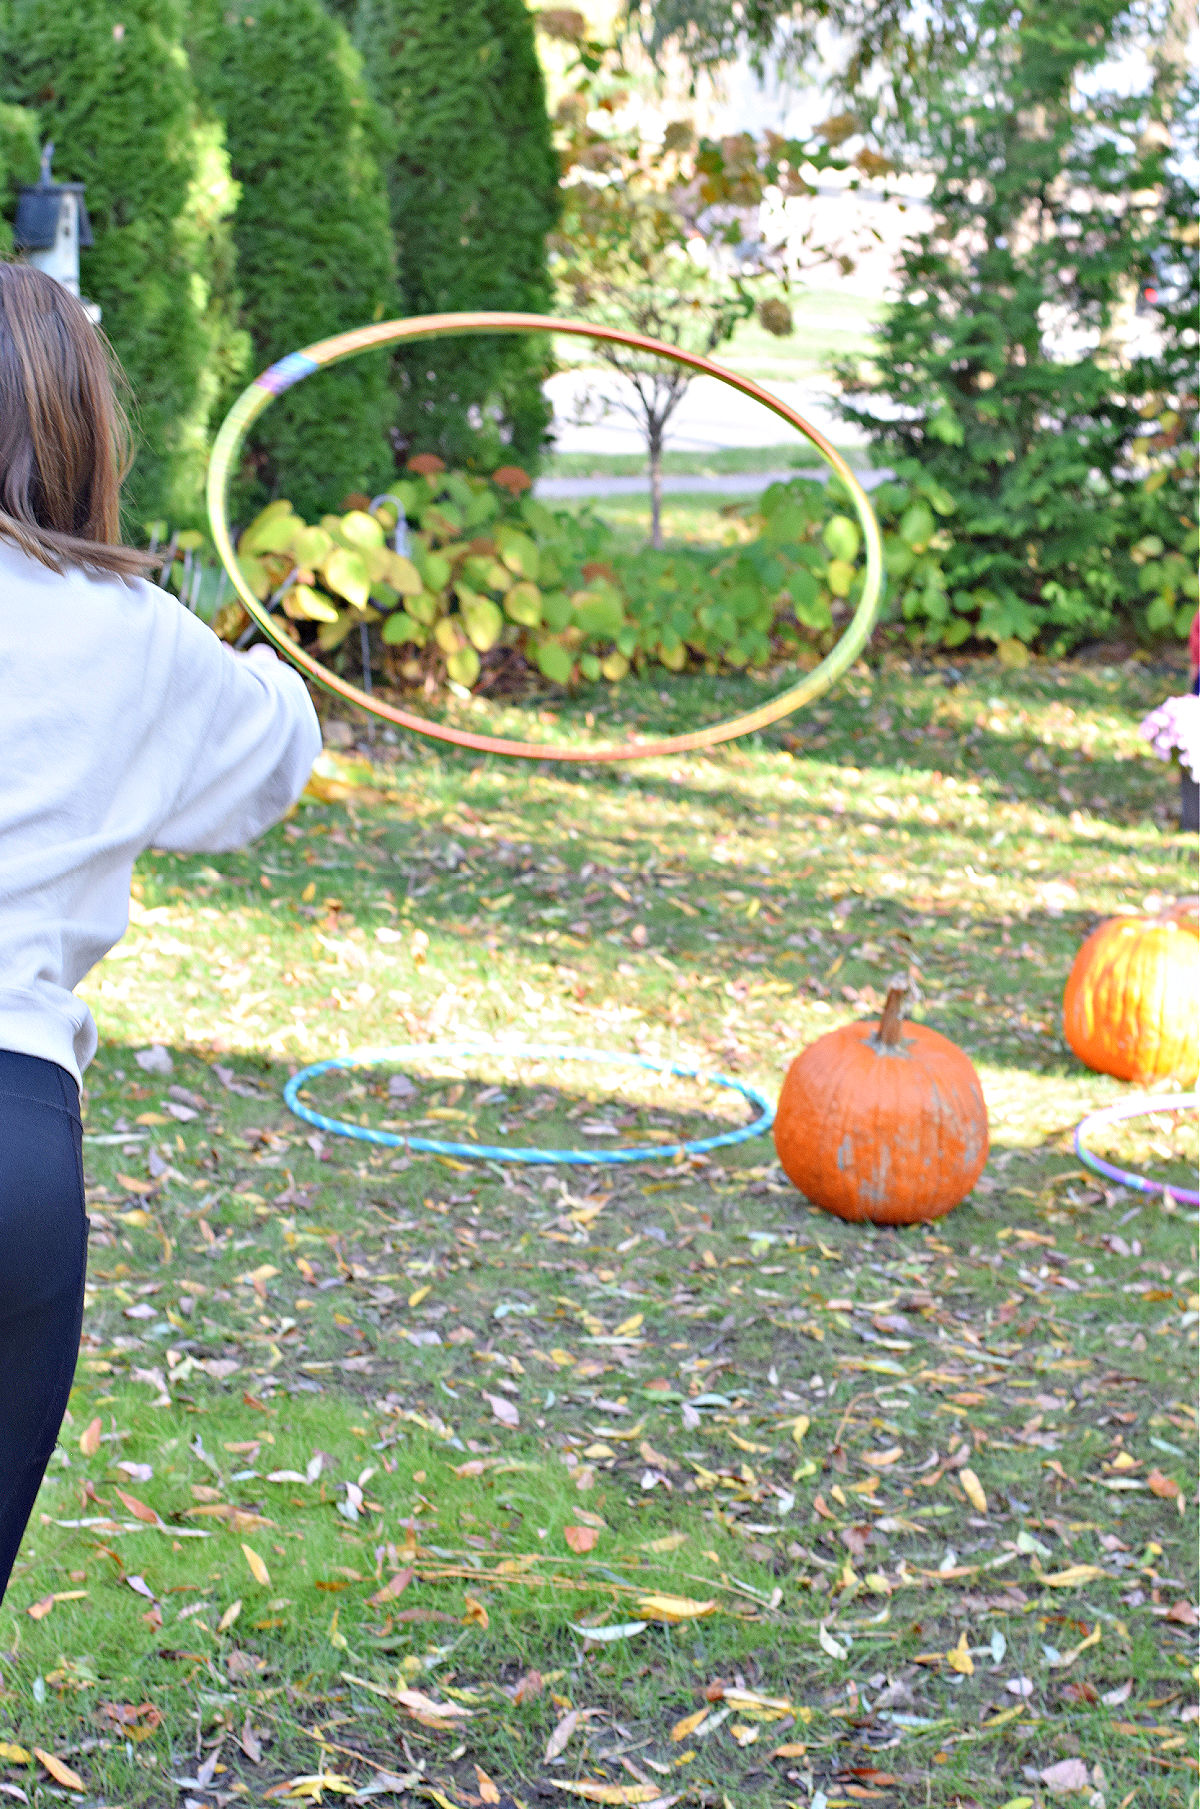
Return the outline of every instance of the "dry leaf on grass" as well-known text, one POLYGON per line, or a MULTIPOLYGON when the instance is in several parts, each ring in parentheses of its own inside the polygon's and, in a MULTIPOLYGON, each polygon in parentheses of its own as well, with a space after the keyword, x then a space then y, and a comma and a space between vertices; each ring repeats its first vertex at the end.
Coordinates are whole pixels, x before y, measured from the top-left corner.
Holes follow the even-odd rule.
POLYGON ((271 1580, 267 1565, 258 1553, 246 1543, 242 1541, 241 1548, 248 1567, 256 1582, 264 1587, 270 1586, 271 1580))
POLYGON ((55 1781, 68 1789, 83 1792, 87 1787, 83 1779, 63 1761, 39 1747, 33 1747, 33 1754, 55 1781))
POLYGON ((969 1501, 980 1514, 987 1514, 989 1510, 987 1496, 974 1470, 969 1467, 965 1467, 959 1471, 959 1481, 969 1501))
POLYGON ((637 1600, 637 1611, 648 1620, 655 1620, 673 1624, 707 1616, 716 1612, 717 1604, 715 1600, 700 1601, 688 1598, 656 1593, 640 1596, 637 1600))
POLYGON ((549 1763, 564 1752, 579 1723, 579 1711, 572 1709, 562 1717, 554 1729, 547 1743, 544 1754, 544 1762, 549 1763))

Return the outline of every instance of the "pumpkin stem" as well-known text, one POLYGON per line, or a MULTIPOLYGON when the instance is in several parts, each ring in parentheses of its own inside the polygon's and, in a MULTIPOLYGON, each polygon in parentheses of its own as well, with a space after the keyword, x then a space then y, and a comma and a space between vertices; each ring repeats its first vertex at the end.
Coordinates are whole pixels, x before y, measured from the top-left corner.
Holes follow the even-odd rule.
POLYGON ((897 975, 889 982, 888 993, 875 1039, 876 1044, 885 1047, 895 1047, 901 1042, 905 1004, 911 991, 907 976, 897 975))

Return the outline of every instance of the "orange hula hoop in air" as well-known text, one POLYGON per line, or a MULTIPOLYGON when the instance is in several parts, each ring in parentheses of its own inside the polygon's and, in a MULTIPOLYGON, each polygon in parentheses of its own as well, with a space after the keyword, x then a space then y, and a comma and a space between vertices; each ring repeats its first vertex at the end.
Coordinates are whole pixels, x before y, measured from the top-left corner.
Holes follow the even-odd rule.
POLYGON ((814 701, 844 673, 864 647, 877 619, 884 595, 883 553, 878 525, 865 491, 839 452, 795 410, 751 380, 726 369, 706 357, 623 329, 521 313, 465 312, 408 318, 362 327, 316 343, 283 358, 260 375, 237 399, 217 434, 208 469, 207 496, 210 525, 216 549, 243 605, 260 631, 286 658, 322 687, 368 713, 414 733, 476 751, 524 759, 582 764, 628 760, 696 751, 760 730, 814 701), (866 560, 862 594, 852 618, 832 651, 796 684, 763 705, 705 728, 652 741, 642 739, 591 747, 563 747, 494 736, 431 721, 372 696, 328 669, 285 635, 253 593, 238 563, 228 523, 228 485, 248 429, 279 394, 319 369, 368 350, 410 341, 483 333, 545 333, 602 341, 648 353, 723 382, 764 406, 807 439, 846 487, 862 530, 866 560))

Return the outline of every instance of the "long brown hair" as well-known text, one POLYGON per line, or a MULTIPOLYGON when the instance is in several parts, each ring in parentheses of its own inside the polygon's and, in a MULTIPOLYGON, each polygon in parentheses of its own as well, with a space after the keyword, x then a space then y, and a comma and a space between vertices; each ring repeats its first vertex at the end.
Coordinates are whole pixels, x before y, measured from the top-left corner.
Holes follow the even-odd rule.
POLYGON ((121 544, 120 487, 132 461, 131 434, 118 394, 125 381, 114 353, 76 297, 43 272, 28 265, 0 262, 0 534, 56 572, 73 565, 128 578, 147 571, 147 555, 121 544))

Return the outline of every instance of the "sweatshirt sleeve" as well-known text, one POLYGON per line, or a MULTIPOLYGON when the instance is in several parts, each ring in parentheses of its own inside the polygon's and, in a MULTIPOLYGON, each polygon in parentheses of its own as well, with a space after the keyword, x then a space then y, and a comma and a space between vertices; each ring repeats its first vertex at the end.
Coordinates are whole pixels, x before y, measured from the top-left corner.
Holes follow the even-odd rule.
POLYGON ((279 820, 299 797, 322 745, 319 722, 300 673, 262 647, 245 654, 234 652, 207 633, 193 679, 213 697, 204 730, 192 752, 184 781, 151 838, 153 846, 177 852, 223 852, 243 847, 279 820))

